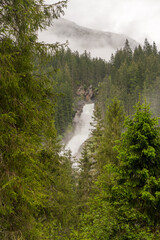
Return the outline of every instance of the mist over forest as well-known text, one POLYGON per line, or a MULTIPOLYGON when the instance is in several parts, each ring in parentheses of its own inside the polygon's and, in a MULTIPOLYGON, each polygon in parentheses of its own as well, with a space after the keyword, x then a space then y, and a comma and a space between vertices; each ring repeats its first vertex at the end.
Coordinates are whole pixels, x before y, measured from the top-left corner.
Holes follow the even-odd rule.
POLYGON ((111 56, 111 54, 116 52, 116 50, 122 48, 124 45, 127 38, 130 42, 130 46, 133 50, 137 45, 138 47, 139 43, 129 37, 122 34, 116 34, 116 33, 100 31, 100 30, 91 29, 77 25, 77 24, 64 18, 59 18, 61 19, 57 19, 53 22, 51 27, 46 30, 39 32, 39 41, 43 41, 50 44, 56 41, 57 42, 63 43, 67 42, 68 43, 68 47, 73 51, 78 51, 81 55, 86 50, 90 53, 92 58, 95 57, 99 57, 106 60, 110 60, 111 56))
POLYGON ((151 42, 145 37, 143 45, 122 34, 101 31, 79 26, 75 23, 62 18, 67 6, 67 1, 62 1, 50 4, 42 0, 25 1, 1 0, 0 5, 0 173, 0 239, 5 240, 127 240, 160 240, 160 134, 159 122, 160 112, 160 53, 155 42, 151 42), (64 44, 68 39, 69 45, 64 44))

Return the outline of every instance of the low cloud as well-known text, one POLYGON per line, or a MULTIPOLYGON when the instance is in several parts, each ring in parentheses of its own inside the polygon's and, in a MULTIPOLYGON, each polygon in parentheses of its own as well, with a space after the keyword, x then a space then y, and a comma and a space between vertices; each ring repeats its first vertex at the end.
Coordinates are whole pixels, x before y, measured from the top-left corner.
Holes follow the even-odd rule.
MULTIPOLYGON (((131 37, 134 37, 137 41, 141 41, 145 36, 149 36, 153 41, 160 42, 159 26, 160 24, 160 0, 120 0, 122 1, 116 0, 109 1, 103 0, 71 0, 68 2, 68 6, 65 12, 65 18, 75 22, 82 26, 90 27, 90 28, 108 31, 119 33, 123 33, 127 34, 131 37)), ((47 0, 51 2, 53 0, 47 0)))
POLYGON ((39 34, 39 41, 43 41, 49 43, 53 43, 58 42, 63 43, 67 41, 69 42, 69 47, 70 47, 72 51, 77 51, 80 53, 84 53, 85 49, 86 50, 91 53, 91 57, 100 57, 104 59, 109 60, 111 56, 111 54, 115 52, 118 48, 122 48, 123 47, 126 40, 127 38, 130 42, 130 44, 132 48, 133 48, 138 45, 138 43, 132 39, 131 39, 124 35, 101 31, 91 29, 79 26, 73 22, 63 19, 59 19, 55 21, 54 22, 53 26, 46 30, 40 33, 39 34))

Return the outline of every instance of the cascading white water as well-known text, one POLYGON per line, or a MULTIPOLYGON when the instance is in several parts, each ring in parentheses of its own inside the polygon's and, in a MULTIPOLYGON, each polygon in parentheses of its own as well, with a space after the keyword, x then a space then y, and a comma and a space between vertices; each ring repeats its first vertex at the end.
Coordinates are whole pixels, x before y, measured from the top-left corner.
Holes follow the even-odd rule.
POLYGON ((76 157, 82 144, 88 139, 92 128, 93 127, 89 124, 92 122, 92 118, 94 109, 94 103, 90 103, 92 104, 85 104, 82 111, 81 115, 78 117, 76 117, 76 123, 74 132, 73 136, 70 140, 66 145, 66 149, 67 149, 71 150, 72 154, 72 155, 76 157))

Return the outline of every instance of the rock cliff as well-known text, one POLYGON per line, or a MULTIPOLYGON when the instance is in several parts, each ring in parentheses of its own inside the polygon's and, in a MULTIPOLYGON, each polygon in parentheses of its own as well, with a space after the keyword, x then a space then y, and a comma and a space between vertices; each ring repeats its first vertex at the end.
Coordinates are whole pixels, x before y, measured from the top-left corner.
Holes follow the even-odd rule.
POLYGON ((85 98, 83 99, 87 102, 91 102, 94 96, 94 91, 92 85, 91 85, 86 89, 85 90, 83 86, 80 86, 77 90, 76 94, 79 96, 81 96, 85 98))

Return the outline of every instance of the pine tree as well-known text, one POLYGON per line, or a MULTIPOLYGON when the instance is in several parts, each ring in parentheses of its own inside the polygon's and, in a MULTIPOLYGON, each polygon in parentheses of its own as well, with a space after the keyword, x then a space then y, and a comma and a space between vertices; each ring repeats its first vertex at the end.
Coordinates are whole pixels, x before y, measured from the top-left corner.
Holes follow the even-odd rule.
POLYGON ((114 149, 116 144, 116 140, 120 139, 122 128, 124 116, 123 108, 120 103, 117 99, 113 99, 107 110, 105 122, 103 125, 103 129, 101 129, 101 135, 97 135, 97 131, 93 133, 93 138, 95 133, 98 138, 98 143, 96 146, 96 150, 93 155, 93 159, 98 164, 93 165, 95 176, 92 183, 92 187, 93 191, 91 196, 88 199, 86 211, 84 213, 81 218, 82 232, 81 230, 82 239, 100 239, 102 240, 109 239, 113 232, 113 228, 115 221, 115 211, 112 205, 109 201, 110 197, 110 189, 114 186, 115 182, 114 178, 115 174, 113 170, 115 166, 119 164, 117 160, 117 153, 114 149))
POLYGON ((132 60, 132 50, 129 44, 129 42, 127 38, 123 49, 124 51, 124 53, 127 63, 130 64, 132 60))
POLYGON ((127 118, 126 123, 127 131, 123 134, 120 145, 118 148, 120 165, 118 169, 117 182, 112 188, 112 202, 117 210, 117 223, 119 227, 116 232, 119 239, 159 239, 159 224, 160 220, 158 212, 159 212, 160 178, 159 171, 160 173, 160 139, 159 130, 157 127, 157 118, 152 118, 148 106, 138 104, 133 119, 127 118))
POLYGON ((123 127, 124 115, 124 111, 122 106, 121 105, 120 101, 116 100, 118 99, 113 99, 111 103, 108 107, 106 114, 104 128, 103 134, 100 141, 98 148, 97 157, 97 161, 100 169, 103 173, 103 168, 106 164, 110 164, 110 163, 114 164, 118 164, 118 162, 116 156, 117 155, 115 150, 113 149, 116 144, 116 141, 119 140, 122 132, 123 127))
MULTIPOLYGON (((47 77, 34 74, 34 64, 33 60, 36 54, 40 56, 46 54, 49 48, 37 42, 37 31, 50 25, 52 19, 57 17, 63 12, 63 8, 66 4, 66 0, 54 5, 45 5, 42 0, 34 1, 24 1, 2 0, 0 4, 0 100, 1 104, 0 109, 0 179, 0 187, 1 191, 0 204, 0 239, 43 239, 42 234, 41 220, 42 216, 40 213, 48 201, 50 193, 48 189, 48 184, 52 185, 49 179, 49 170, 45 170, 44 164, 41 162, 40 153, 48 142, 52 142, 52 152, 57 153, 59 148, 56 142, 56 132, 53 121, 53 110, 55 97, 51 87, 51 83, 47 77)), ((53 165, 56 165, 56 158, 53 165)), ((51 49, 56 48, 51 45, 51 49)))
POLYGON ((79 162, 80 163, 79 165, 80 169, 79 178, 77 189, 79 205, 79 213, 85 212, 87 208, 87 203, 91 193, 93 184, 93 173, 92 175, 93 166, 92 157, 91 159, 89 145, 87 144, 83 147, 82 156, 79 162))

